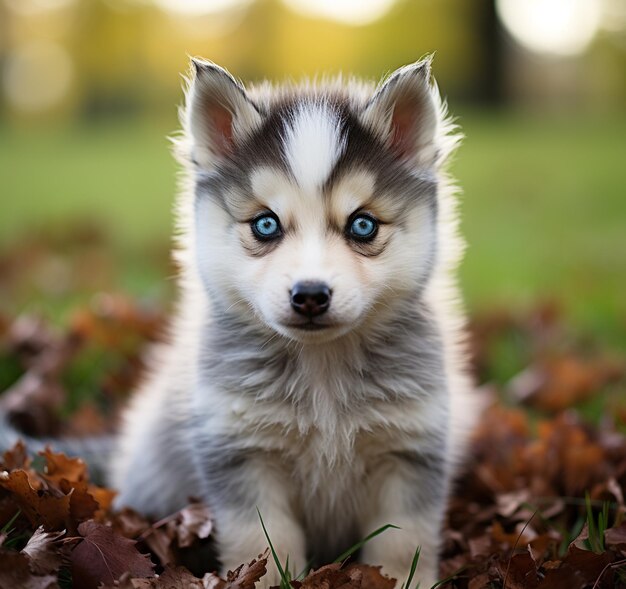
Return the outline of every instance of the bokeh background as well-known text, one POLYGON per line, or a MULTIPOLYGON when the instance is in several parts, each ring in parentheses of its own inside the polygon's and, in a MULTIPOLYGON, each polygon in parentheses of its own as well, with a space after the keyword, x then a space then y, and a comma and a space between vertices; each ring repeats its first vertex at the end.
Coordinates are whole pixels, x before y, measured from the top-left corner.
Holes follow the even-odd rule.
POLYGON ((469 246, 461 274, 468 305, 473 314, 492 308, 522 308, 553 300, 573 323, 626 347, 626 2, 622 0, 0 0, 0 312, 6 315, 35 311, 61 322, 74 305, 113 290, 162 304, 172 300, 174 271, 168 257, 177 168, 170 154, 167 135, 177 130, 176 106, 182 101, 180 73, 187 71, 189 55, 200 55, 219 63, 246 81, 276 80, 343 71, 374 78, 434 50, 434 74, 467 138, 451 166, 462 187, 463 230, 469 246))

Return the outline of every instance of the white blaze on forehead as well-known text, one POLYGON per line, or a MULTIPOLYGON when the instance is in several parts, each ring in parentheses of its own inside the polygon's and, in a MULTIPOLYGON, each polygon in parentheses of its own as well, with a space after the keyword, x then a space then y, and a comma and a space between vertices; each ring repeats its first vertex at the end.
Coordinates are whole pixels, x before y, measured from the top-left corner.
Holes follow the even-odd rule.
POLYGON ((292 118, 287 127, 284 138, 284 148, 288 164, 298 185, 306 191, 311 191, 322 186, 327 179, 345 147, 345 141, 341 134, 341 121, 337 112, 324 102, 317 103, 311 102, 299 105, 293 114, 292 118))

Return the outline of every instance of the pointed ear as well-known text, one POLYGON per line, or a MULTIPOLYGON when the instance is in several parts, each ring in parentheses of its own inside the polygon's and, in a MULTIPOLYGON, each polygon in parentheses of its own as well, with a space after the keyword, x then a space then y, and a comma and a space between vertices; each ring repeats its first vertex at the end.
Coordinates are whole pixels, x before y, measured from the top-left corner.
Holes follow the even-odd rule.
POLYGON ((403 67, 394 72, 388 79, 381 83, 361 114, 361 122, 374 130, 400 158, 415 162, 422 166, 434 166, 437 159, 437 147, 436 143, 439 120, 439 100, 437 92, 430 84, 432 57, 403 67))
POLYGON ((237 143, 261 124, 262 117, 257 107, 248 96, 243 85, 224 69, 213 63, 193 58, 192 63, 192 78, 187 95, 185 117, 185 129, 191 141, 191 159, 203 169, 210 169, 230 154, 237 143))

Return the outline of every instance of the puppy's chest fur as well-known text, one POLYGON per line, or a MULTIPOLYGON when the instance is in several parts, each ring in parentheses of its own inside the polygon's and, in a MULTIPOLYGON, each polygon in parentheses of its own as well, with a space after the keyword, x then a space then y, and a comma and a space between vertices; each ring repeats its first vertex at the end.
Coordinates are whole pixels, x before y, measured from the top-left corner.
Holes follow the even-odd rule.
POLYGON ((222 321, 207 327, 199 361, 199 387, 192 401, 199 414, 215 422, 213 427, 234 439, 251 440, 268 449, 283 450, 296 443, 332 465, 343 456, 350 457, 357 448, 368 449, 368 440, 384 438, 388 447, 395 438, 419 439, 420 431, 432 429, 433 421, 446 420, 445 408, 447 404, 445 375, 440 339, 435 325, 425 313, 409 309, 391 320, 385 330, 369 340, 361 339, 358 329, 350 339, 318 346, 286 346, 283 340, 273 339, 242 324, 222 321))
MULTIPOLYGON (((282 474, 277 479, 288 488, 295 514, 317 546, 309 547, 320 562, 331 560, 358 538, 355 522, 358 515, 372 511, 371 505, 385 481, 386 468, 396 461, 417 460, 431 453, 431 448, 445 446, 448 399, 441 364, 442 360, 434 327, 424 316, 410 313, 401 320, 416 329, 398 329, 399 325, 389 324, 389 332, 370 342, 359 339, 358 334, 349 342, 303 349, 280 346, 278 342, 259 342, 260 335, 229 325, 213 325, 208 329, 200 362, 201 380, 192 403, 202 431, 203 451, 209 454, 200 466, 209 485, 221 478, 228 480, 227 464, 250 463, 250 477, 262 476, 265 469, 282 474), (222 336, 222 329, 228 329, 230 346, 222 336), (219 361, 215 360, 215 347, 221 347, 219 361)), ((218 503, 233 491, 235 485, 254 485, 255 481, 231 480, 222 488, 214 484, 211 494, 218 503)))

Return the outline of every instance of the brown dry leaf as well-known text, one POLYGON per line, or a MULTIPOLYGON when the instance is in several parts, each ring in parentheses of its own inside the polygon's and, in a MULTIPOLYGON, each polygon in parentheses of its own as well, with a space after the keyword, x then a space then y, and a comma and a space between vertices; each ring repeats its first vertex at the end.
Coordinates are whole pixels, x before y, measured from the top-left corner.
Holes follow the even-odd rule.
POLYGON ((66 393, 57 376, 38 373, 32 368, 2 394, 2 411, 9 416, 12 424, 19 430, 28 435, 39 436, 51 436, 56 434, 59 429, 58 413, 66 398, 66 393))
POLYGON ((526 488, 510 492, 498 494, 496 498, 497 504, 497 514, 505 518, 511 518, 517 511, 530 501, 530 490, 526 488))
POLYGON ((539 373, 535 380, 539 385, 535 391, 529 396, 533 405, 541 409, 552 412, 563 411, 587 399, 596 393, 607 384, 621 377, 625 370, 614 362, 602 359, 590 360, 570 355, 549 358, 538 361, 535 370, 539 373))
POLYGON ((489 574, 485 573, 481 573, 470 579, 468 585, 468 589, 488 589, 492 587, 491 580, 489 574))
POLYGON ((300 582, 296 581, 292 583, 295 589, 337 589, 341 587, 347 588, 352 587, 355 589, 359 588, 359 580, 355 584, 345 568, 344 570, 341 563, 333 563, 328 565, 323 566, 312 572, 300 582))
POLYGON ((57 573, 63 561, 63 551, 55 543, 65 532, 45 533, 41 525, 29 540, 21 552, 28 556, 30 570, 37 575, 43 575, 57 573))
POLYGON ((332 563, 313 571, 301 581, 293 581, 292 586, 297 589, 392 589, 396 586, 397 580, 386 576, 381 573, 381 567, 361 564, 354 564, 344 568, 341 563, 332 563))
POLYGON ((605 542, 607 546, 620 550, 622 553, 626 553, 626 521, 622 522, 620 526, 611 528, 605 531, 605 542))
POLYGON ((469 553, 473 559, 478 559, 488 557, 493 551, 493 542, 491 536, 484 534, 468 540, 468 547, 469 553))
POLYGON ((158 338, 162 324, 162 318, 161 314, 151 309, 143 308, 130 299, 120 295, 105 294, 95 298, 90 309, 81 309, 74 313, 71 322, 71 328, 73 333, 105 347, 123 349, 136 346, 139 337, 153 340, 158 338))
POLYGON ((22 469, 26 470, 30 468, 31 460, 26 450, 24 443, 20 440, 10 449, 3 453, 2 457, 0 460, 0 469, 10 471, 17 469, 22 469))
POLYGON ((55 575, 40 575, 34 574, 29 567, 29 560, 26 554, 10 551, 0 551, 0 589, 59 589, 55 575))
POLYGON ((626 513, 626 507, 624 501, 624 495, 622 490, 615 477, 611 476, 608 480, 598 484, 590 491, 590 499, 598 501, 606 501, 617 504, 617 508, 620 513, 626 513))
POLYGON ((254 559, 247 564, 242 564, 234 571, 228 571, 226 581, 223 589, 252 589, 262 576, 266 574, 267 570, 267 564, 269 553, 269 549, 256 559, 254 559))
POLYGON ((132 578, 131 574, 126 573, 120 577, 119 581, 114 585, 109 585, 101 587, 100 589, 207 589, 207 585, 201 580, 192 575, 188 570, 182 567, 171 568, 167 567, 162 574, 149 578, 140 579, 132 578))
POLYGON ((114 531, 128 538, 133 539, 137 538, 151 528, 151 524, 146 518, 129 508, 125 508, 118 512, 113 514, 111 523, 114 531))
MULTIPOLYGON (((193 500, 188 506, 166 518, 154 524, 147 529, 143 528, 134 536, 128 537, 135 537, 141 533, 141 540, 145 542, 152 552, 156 554, 162 565, 173 563, 176 557, 176 548, 186 548, 192 546, 197 539, 207 539, 212 531, 212 521, 209 509, 201 501, 193 500)), ((128 512, 125 517, 128 518, 128 512)))
POLYGON ((90 493, 88 484, 84 482, 71 483, 63 478, 59 486, 60 490, 65 494, 70 496, 70 513, 71 517, 74 522, 81 522, 93 518, 96 512, 99 508, 99 504, 90 493))
POLYGON ((64 337, 54 332, 39 318, 23 316, 15 320, 11 328, 6 344, 10 351, 19 359, 26 369, 25 373, 1 396, 2 409, 10 418, 12 423, 20 430, 29 435, 55 435, 59 428, 58 411, 67 398, 60 375, 75 352, 75 341, 69 337, 64 337))
POLYGON ((16 503, 35 528, 42 524, 48 530, 62 529, 69 518, 70 508, 70 495, 53 495, 51 491, 47 490, 36 491, 29 483, 29 478, 26 472, 22 470, 16 470, 10 473, 0 473, 0 486, 12 493, 16 503))
POLYGON ((530 525, 526 522, 518 524, 513 532, 506 533, 499 521, 494 521, 491 532, 494 542, 510 548, 517 546, 527 546, 531 541, 537 537, 537 534, 530 525))
POLYGON ((544 578, 536 589, 584 589, 593 585, 602 573, 602 583, 597 587, 606 588, 613 587, 612 578, 614 573, 608 566, 614 559, 609 553, 599 554, 580 549, 575 546, 570 546, 568 553, 561 563, 554 563, 548 568, 548 563, 544 563, 544 569, 548 569, 544 578))
POLYGON ((112 505, 114 499, 117 494, 115 490, 103 487, 99 487, 94 485, 88 485, 87 490, 88 494, 91 495, 98 505, 98 509, 94 515, 94 519, 101 519, 105 513, 109 511, 112 505))
POLYGON ((223 589, 226 583, 224 580, 215 573, 206 573, 203 578, 203 589, 223 589))
POLYGON ((164 566, 175 562, 176 557, 172 545, 172 538, 165 530, 158 528, 150 528, 142 537, 142 539, 148 547, 152 553, 156 555, 161 565, 164 566))
POLYGON ((50 447, 46 447, 45 451, 38 453, 45 458, 45 478, 49 481, 53 482, 57 484, 64 480, 74 483, 88 481, 87 468, 86 462, 79 458, 71 458, 62 453, 53 452, 50 447))
POLYGON ((563 560, 564 564, 569 566, 576 571, 588 582, 593 583, 604 569, 604 568, 615 560, 614 556, 607 552, 600 554, 579 548, 572 544, 569 548, 568 553, 563 560))
POLYGON ((180 511, 175 525, 175 529, 178 540, 178 545, 182 548, 189 547, 197 538, 204 539, 208 538, 212 530, 213 523, 210 511, 207 506, 198 501, 194 501, 180 511))
POLYGON ((509 560, 504 559, 499 561, 497 566, 503 581, 503 586, 509 589, 534 589, 538 586, 540 579, 538 575, 535 561, 528 552, 523 552, 512 556, 509 560))
POLYGON ((31 460, 27 452, 25 444, 20 440, 9 450, 4 453, 0 462, 0 471, 5 470, 10 472, 17 469, 25 470, 31 486, 36 490, 41 489, 42 483, 38 475, 31 467, 31 460))
POLYGON ((150 561, 148 556, 141 554, 136 548, 134 542, 115 534, 111 528, 91 521, 81 523, 78 529, 83 539, 74 549, 71 554, 71 561, 72 577, 76 586, 82 589, 97 589, 100 584, 113 584, 123 573, 127 572, 136 577, 153 577, 153 565, 150 561))
POLYGON ((353 582, 358 582, 361 589, 394 589, 398 581, 382 574, 380 566, 373 566, 362 564, 353 564, 347 568, 348 573, 353 582))
POLYGON ((108 510, 115 495, 114 491, 88 484, 88 472, 86 463, 81 458, 71 458, 62 453, 56 453, 48 447, 40 455, 46 459, 44 479, 52 486, 66 495, 71 495, 70 504, 70 514, 74 521, 80 522, 94 517, 96 513, 108 510))
POLYGON ((51 330, 50 325, 45 322, 43 318, 32 315, 20 315, 11 324, 6 340, 7 347, 19 356, 27 367, 33 364, 33 360, 39 359, 44 351, 59 345, 59 336, 51 330))
POLYGON ((539 566, 548 558, 554 557, 559 544, 561 540, 561 537, 559 533, 553 530, 549 530, 549 531, 533 539, 528 545, 528 550, 538 566, 539 566))

